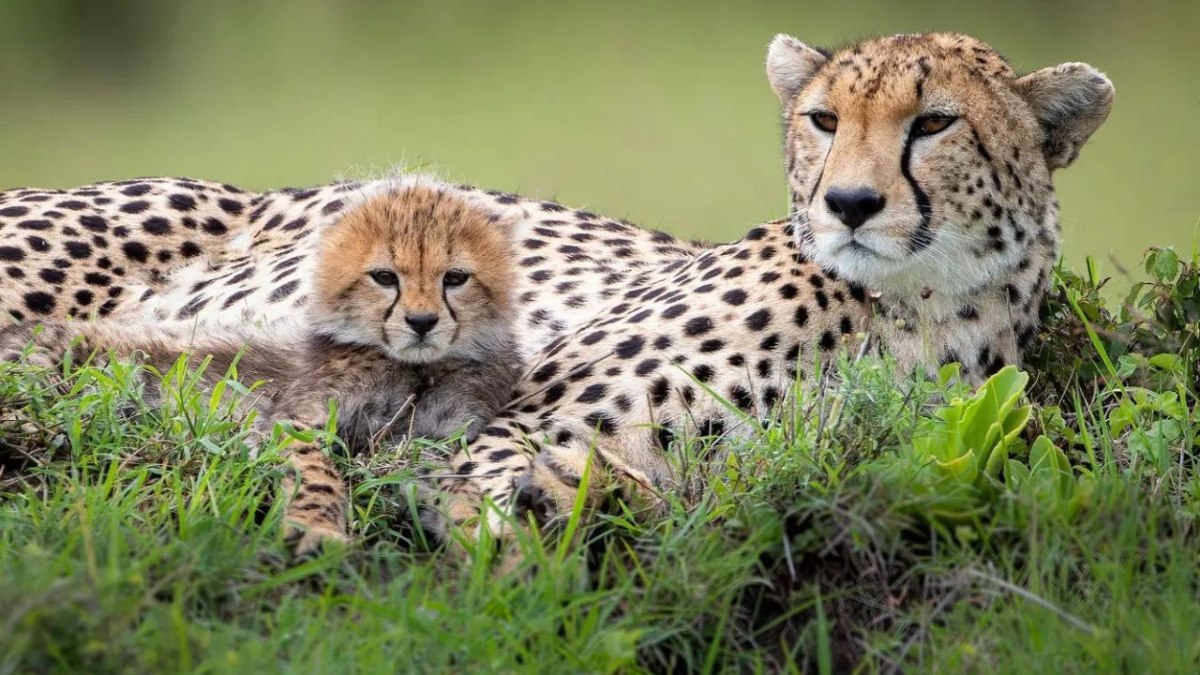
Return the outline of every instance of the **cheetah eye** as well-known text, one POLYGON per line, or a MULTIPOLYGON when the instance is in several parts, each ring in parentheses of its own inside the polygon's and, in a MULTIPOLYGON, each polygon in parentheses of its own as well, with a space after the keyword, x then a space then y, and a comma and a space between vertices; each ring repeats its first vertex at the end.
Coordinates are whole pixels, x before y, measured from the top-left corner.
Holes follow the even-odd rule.
POLYGON ((919 117, 914 121, 913 128, 914 135, 919 136, 928 136, 937 134, 945 130, 953 124, 957 118, 952 116, 944 115, 929 115, 919 117))
POLYGON ((812 122, 819 130, 829 133, 837 132, 838 120, 837 116, 831 113, 823 112, 816 112, 808 114, 812 122))
POLYGON ((454 269, 446 271, 443 277, 444 286, 449 287, 459 287, 466 283, 470 276, 470 274, 464 270, 454 269))
POLYGON ((396 274, 389 270, 383 270, 373 270, 368 273, 374 282, 383 287, 394 287, 398 285, 398 278, 396 274))

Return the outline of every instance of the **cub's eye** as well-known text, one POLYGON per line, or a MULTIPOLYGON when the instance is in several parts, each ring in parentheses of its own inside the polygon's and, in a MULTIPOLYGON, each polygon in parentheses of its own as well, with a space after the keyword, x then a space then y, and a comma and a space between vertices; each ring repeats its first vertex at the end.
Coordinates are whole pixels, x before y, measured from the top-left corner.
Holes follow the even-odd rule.
POLYGON ((398 285, 398 278, 396 274, 389 270, 371 270, 369 274, 373 281, 379 285, 385 287, 394 287, 398 285))
POLYGON ((915 120, 913 128, 916 136, 927 136, 939 133, 945 130, 955 122, 957 118, 952 116, 942 115, 929 115, 919 117, 915 120))
POLYGON ((445 287, 456 287, 461 286, 466 283, 470 276, 470 274, 464 270, 453 269, 446 271, 442 279, 445 287))
POLYGON ((831 113, 821 112, 813 112, 809 116, 815 126, 822 131, 829 133, 833 133, 837 131, 838 121, 837 116, 831 113))

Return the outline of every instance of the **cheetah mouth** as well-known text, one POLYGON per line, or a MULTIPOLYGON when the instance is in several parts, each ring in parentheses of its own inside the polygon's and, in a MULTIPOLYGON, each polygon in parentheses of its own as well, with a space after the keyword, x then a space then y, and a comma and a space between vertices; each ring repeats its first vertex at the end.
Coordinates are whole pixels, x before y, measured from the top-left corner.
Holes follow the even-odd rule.
POLYGON ((406 345, 392 345, 389 350, 395 358, 405 362, 422 363, 434 361, 443 358, 448 350, 444 346, 436 345, 426 341, 416 341, 406 345))
POLYGON ((847 252, 881 258, 887 258, 866 245, 861 243, 855 239, 851 239, 839 249, 838 253, 847 252))

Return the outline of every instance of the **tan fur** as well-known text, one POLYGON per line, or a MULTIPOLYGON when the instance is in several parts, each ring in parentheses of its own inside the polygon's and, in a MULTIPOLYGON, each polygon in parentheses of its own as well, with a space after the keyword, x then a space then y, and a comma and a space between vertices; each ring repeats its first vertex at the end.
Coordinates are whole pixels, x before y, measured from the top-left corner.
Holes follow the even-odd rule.
POLYGON ((824 267, 875 292, 883 320, 874 327, 906 369, 933 367, 947 361, 961 361, 966 377, 976 382, 1006 363, 1019 363, 1019 351, 1033 337, 1040 301, 1049 285, 1060 241, 1051 172, 1072 162, 1081 146, 1107 116, 1113 101, 1113 86, 1100 72, 1083 64, 1065 64, 1019 77, 998 53, 970 35, 936 34, 894 36, 867 41, 826 56, 792 38, 780 35, 771 46, 767 71, 783 105, 787 134, 785 152, 797 231, 806 254, 824 267), (863 188, 883 197, 884 207, 860 226, 848 228, 828 202, 832 192, 863 188), (952 120, 942 131, 925 136, 915 133, 922 120, 933 116, 952 120), (817 113, 836 117, 836 130, 831 133, 817 125, 817 113))
MULTIPOLYGON (((354 451, 370 450, 380 438, 415 436, 444 439, 461 430, 470 440, 507 400, 521 365, 510 333, 512 269, 510 248, 492 213, 447 194, 435 186, 417 180, 373 196, 326 232, 316 267, 320 281, 300 338, 250 331, 237 335, 198 335, 183 326, 139 325, 112 321, 72 324, 49 322, 0 329, 0 359, 16 359, 31 338, 39 348, 33 358, 50 366, 75 342, 76 359, 98 350, 127 355, 139 352, 160 370, 169 367, 182 352, 213 357, 208 383, 222 376, 240 354, 239 370, 246 380, 265 380, 266 400, 250 402, 264 411, 258 432, 267 435, 278 421, 302 430, 321 430, 327 423, 329 398, 339 402, 339 434, 354 451), (421 337, 404 323, 413 313, 438 314, 441 325, 421 337), (380 287, 368 274, 380 270, 394 271, 398 278, 397 287, 380 287), (461 286, 443 289, 443 275, 452 268, 470 274, 461 286)), ((287 509, 288 534, 300 555, 312 552, 324 541, 346 539, 345 487, 319 442, 293 442, 286 455, 297 476, 284 478, 284 493, 292 496, 287 509)))
POLYGON ((495 337, 504 338, 511 318, 511 298, 514 276, 511 248, 495 216, 440 188, 417 181, 416 186, 405 190, 403 201, 391 197, 389 192, 369 198, 325 233, 319 248, 313 298, 314 317, 322 329, 348 342, 370 344, 379 341, 381 331, 386 340, 384 346, 400 358, 415 362, 440 357, 443 348, 462 356, 474 356, 489 349, 495 337), (416 315, 436 315, 437 326, 416 347, 406 318, 416 315), (373 283, 367 274, 372 270, 388 270, 397 273, 400 283, 399 297, 373 283), (460 288, 443 288, 443 275, 452 269, 469 273, 470 280, 460 288))

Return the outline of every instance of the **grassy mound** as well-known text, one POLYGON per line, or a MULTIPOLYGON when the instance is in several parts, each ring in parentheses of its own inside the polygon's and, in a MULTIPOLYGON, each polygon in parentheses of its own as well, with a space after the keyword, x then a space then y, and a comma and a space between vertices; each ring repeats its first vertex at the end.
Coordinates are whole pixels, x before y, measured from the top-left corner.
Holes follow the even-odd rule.
POLYGON ((935 380, 898 387, 886 359, 840 363, 819 395, 800 396, 749 440, 735 445, 710 438, 678 439, 674 449, 684 483, 665 518, 647 519, 622 502, 553 534, 523 533, 521 567, 503 578, 488 571, 497 549, 487 540, 471 547, 469 566, 428 542, 414 520, 417 504, 412 453, 345 460, 344 469, 353 478, 355 545, 290 567, 272 496, 280 474, 280 439, 251 456, 244 423, 230 419, 225 395, 202 396, 183 367, 163 375, 172 394, 164 409, 148 409, 129 366, 72 366, 51 374, 23 364, 0 364, 0 672, 830 672, 835 671, 1194 672, 1200 662, 1200 536, 1200 482, 1197 478, 1200 269, 1168 249, 1149 253, 1147 274, 1123 302, 1110 302, 1095 275, 1060 272, 1059 292, 1045 306, 1046 327, 1027 374, 1006 368, 976 393, 958 383, 952 366, 935 380))

